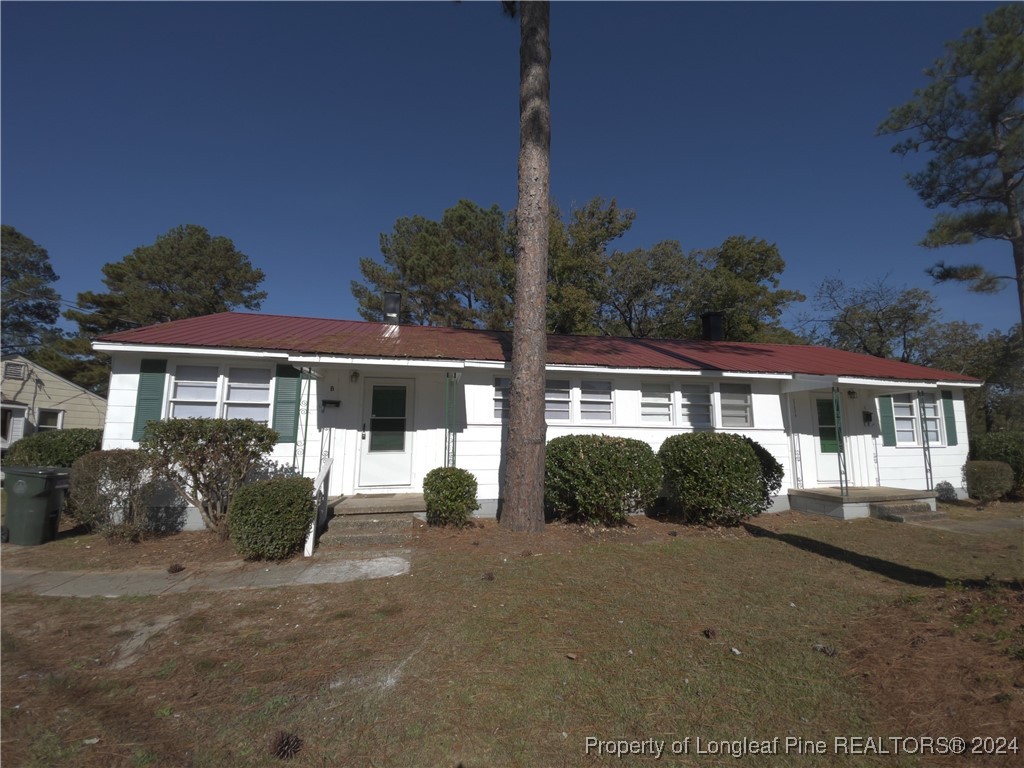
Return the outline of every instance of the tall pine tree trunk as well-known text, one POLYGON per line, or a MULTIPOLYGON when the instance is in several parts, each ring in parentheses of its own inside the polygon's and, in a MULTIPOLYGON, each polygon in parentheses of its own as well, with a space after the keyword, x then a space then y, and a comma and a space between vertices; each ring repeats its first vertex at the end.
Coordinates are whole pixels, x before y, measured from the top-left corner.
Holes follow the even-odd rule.
POLYGON ((549 2, 524 2, 519 4, 521 34, 520 139, 518 178, 517 232, 509 422, 501 523, 514 531, 540 531, 544 525, 544 476, 546 427, 544 415, 546 344, 546 300, 549 227, 550 125, 550 79, 549 2))

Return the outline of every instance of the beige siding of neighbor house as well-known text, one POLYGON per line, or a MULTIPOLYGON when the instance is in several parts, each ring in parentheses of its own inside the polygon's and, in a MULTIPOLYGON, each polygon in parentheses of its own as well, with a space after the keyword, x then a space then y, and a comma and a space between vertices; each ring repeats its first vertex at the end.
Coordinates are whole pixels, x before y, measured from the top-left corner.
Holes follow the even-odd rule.
POLYGON ((56 412, 60 414, 57 422, 60 429, 83 428, 102 429, 105 421, 107 403, 105 399, 86 390, 19 356, 3 358, 3 370, 2 391, 4 400, 22 404, 26 407, 24 436, 37 432, 41 413, 56 412), (8 365, 24 365, 25 377, 20 379, 7 376, 8 365))

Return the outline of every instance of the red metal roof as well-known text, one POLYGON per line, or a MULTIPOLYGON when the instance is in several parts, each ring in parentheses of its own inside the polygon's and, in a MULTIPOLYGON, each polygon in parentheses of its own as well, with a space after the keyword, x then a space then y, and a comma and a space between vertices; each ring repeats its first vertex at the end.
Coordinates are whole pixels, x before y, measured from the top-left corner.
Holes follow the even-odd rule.
MULTIPOLYGON (((419 359, 509 361, 511 354, 511 333, 410 325, 397 326, 357 321, 226 312, 116 333, 97 339, 107 343, 261 350, 310 355, 419 359)), ((825 347, 796 345, 549 335, 547 357, 550 365, 572 365, 632 369, 638 368, 723 371, 747 373, 807 374, 920 381, 975 382, 973 377, 825 347)))

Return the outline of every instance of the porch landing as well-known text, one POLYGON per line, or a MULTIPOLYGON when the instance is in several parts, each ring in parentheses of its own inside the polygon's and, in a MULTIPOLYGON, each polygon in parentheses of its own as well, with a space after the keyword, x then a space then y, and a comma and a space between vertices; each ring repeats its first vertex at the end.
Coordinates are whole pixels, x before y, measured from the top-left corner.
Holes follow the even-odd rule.
POLYGON ((425 513, 426 509, 423 494, 407 493, 388 493, 384 494, 359 494, 351 496, 342 496, 334 497, 328 500, 328 507, 335 517, 350 515, 376 515, 425 513))
POLYGON ((904 489, 880 486, 868 487, 860 487, 850 486, 847 496, 843 496, 839 487, 830 487, 795 489, 790 489, 788 493, 790 508, 801 512, 826 515, 840 519, 850 519, 880 516, 874 507, 881 508, 895 504, 910 505, 926 505, 931 514, 935 514, 937 493, 931 491, 904 489))

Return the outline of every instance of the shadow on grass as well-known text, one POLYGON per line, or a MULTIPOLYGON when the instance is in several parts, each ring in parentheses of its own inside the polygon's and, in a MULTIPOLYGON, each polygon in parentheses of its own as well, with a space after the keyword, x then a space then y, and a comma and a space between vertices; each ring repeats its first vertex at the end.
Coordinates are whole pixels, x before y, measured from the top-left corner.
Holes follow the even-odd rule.
POLYGON ((990 578, 957 580, 944 577, 931 571, 915 568, 857 552, 804 536, 788 533, 778 533, 750 523, 743 523, 743 527, 753 536, 773 539, 810 553, 848 564, 909 585, 930 588, 943 588, 954 585, 969 589, 980 589, 1003 588, 1024 592, 1024 584, 1019 580, 997 580, 990 578))

